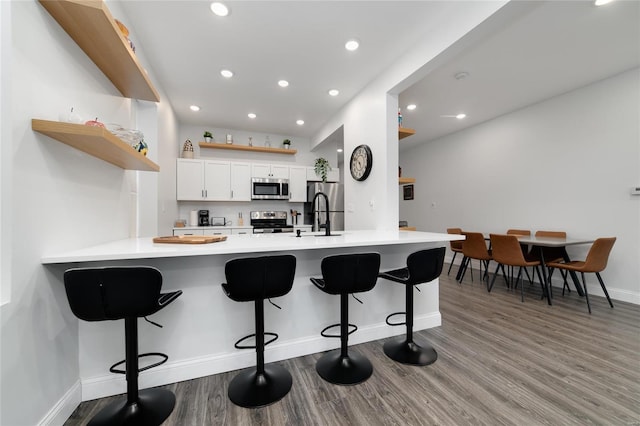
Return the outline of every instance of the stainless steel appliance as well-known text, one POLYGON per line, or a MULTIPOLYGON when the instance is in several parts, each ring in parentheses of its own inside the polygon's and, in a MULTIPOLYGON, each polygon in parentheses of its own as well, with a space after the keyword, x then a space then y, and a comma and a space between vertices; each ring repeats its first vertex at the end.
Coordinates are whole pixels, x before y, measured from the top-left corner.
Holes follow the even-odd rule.
POLYGON ((319 231, 325 229, 325 225, 327 214, 327 208, 324 197, 317 197, 315 203, 315 209, 312 202, 317 193, 322 192, 327 196, 329 207, 328 213, 331 231, 340 231, 344 230, 344 192, 343 185, 339 183, 331 183, 313 182, 307 184, 307 201, 304 205, 304 223, 312 225, 312 231, 319 231))
POLYGON ((289 200, 289 179, 265 178, 252 178, 252 200, 289 200))
POLYGON ((287 211, 252 211, 250 214, 250 223, 253 228, 253 233, 272 233, 293 232, 293 225, 287 224, 287 211))
POLYGON ((209 226, 209 210, 199 210, 198 213, 198 225, 201 226, 209 226))

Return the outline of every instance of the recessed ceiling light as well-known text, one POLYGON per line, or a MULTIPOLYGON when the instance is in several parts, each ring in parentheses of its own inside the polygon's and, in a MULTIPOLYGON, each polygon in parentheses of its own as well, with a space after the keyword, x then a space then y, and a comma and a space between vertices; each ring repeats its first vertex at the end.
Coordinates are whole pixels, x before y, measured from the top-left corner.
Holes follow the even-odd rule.
POLYGON ((200 107, 196 105, 192 105, 189 107, 192 111, 196 112, 200 110, 200 107))
POLYGON ((614 0, 595 0, 594 4, 597 6, 601 6, 609 3, 613 1, 614 0))
POLYGON ((359 43, 357 40, 353 39, 348 41, 345 44, 345 48, 350 51, 354 51, 358 49, 359 45, 359 43))
POLYGON ((212 3, 211 3, 210 7, 212 11, 215 15, 223 17, 228 15, 229 11, 227 7, 227 6, 220 2, 214 2, 212 3))
POLYGON ((257 117, 255 113, 248 113, 248 117, 251 119, 255 119, 257 117))
POLYGON ((330 96, 334 96, 334 97, 338 95, 339 94, 339 90, 335 89, 330 89, 328 92, 328 93, 330 96))
POLYGON ((287 87, 289 84, 289 82, 285 80, 279 80, 278 83, 279 86, 285 88, 283 87, 287 87))
POLYGON ((226 78, 230 78, 234 75, 232 71, 225 69, 224 69, 220 71, 220 73, 221 75, 226 78))
POLYGON ((464 119, 466 116, 466 114, 462 113, 458 114, 455 117, 458 119, 464 119))
POLYGON ((342 153, 343 151, 343 149, 342 148, 338 148, 337 151, 338 153, 342 153))
POLYGON ((303 122, 305 121, 300 119, 296 121, 296 124, 301 126, 304 125, 305 122, 303 122))
POLYGON ((410 104, 406 106, 407 110, 414 110, 416 109, 416 105, 414 104, 410 104))
POLYGON ((457 80, 462 80, 468 77, 469 75, 469 73, 465 71, 462 71, 455 74, 454 73, 454 78, 457 80))

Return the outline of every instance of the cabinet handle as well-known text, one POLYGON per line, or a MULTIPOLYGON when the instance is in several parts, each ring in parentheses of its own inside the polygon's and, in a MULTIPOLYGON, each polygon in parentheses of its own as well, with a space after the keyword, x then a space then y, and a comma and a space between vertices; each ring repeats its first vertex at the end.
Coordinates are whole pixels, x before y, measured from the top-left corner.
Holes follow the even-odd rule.
POLYGON ((231 194, 231 198, 234 198, 234 192, 232 189, 231 194))

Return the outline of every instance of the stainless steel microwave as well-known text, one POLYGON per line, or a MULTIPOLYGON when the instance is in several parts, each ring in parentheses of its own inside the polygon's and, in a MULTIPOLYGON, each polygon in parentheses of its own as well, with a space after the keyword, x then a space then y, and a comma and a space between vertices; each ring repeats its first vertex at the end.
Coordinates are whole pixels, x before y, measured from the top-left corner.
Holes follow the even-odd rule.
POLYGON ((289 200, 289 179, 261 178, 252 178, 252 200, 289 200))

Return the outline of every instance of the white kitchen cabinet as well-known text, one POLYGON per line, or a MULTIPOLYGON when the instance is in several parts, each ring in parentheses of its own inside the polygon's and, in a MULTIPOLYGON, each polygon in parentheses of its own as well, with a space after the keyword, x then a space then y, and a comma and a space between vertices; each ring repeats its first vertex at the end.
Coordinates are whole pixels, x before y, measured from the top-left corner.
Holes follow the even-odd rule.
POLYGON ((186 235, 204 235, 203 230, 201 229, 174 229, 173 231, 173 235, 175 236, 186 235))
POLYGON ((289 179, 289 166, 284 165, 261 163, 252 163, 252 167, 251 176, 255 178, 272 178, 289 179))
MULTIPOLYGON (((339 168, 334 167, 327 172, 327 182, 339 182, 340 178, 339 173, 339 168)), ((306 170, 307 172, 306 177, 307 181, 322 181, 321 177, 315 173, 314 167, 307 167, 306 170)))
POLYGON ((231 234, 234 235, 248 235, 253 233, 253 232, 252 228, 232 228, 231 230, 231 234))
POLYGON ((290 202, 307 202, 307 168, 302 166, 299 167, 295 166, 290 166, 289 169, 289 182, 290 202))
POLYGON ((232 230, 227 228, 228 229, 218 228, 204 228, 202 231, 204 236, 205 235, 230 235, 232 234, 232 230))
POLYGON ((177 196, 177 201, 250 201, 251 197, 250 168, 250 163, 209 160, 178 159, 176 168, 177 196))
POLYGON ((294 225, 294 232, 296 232, 298 230, 302 231, 300 232, 302 233, 307 232, 311 232, 312 230, 312 225, 294 225))
POLYGON ((231 201, 251 201, 251 164, 242 162, 230 162, 230 187, 231 201))

